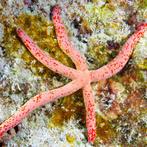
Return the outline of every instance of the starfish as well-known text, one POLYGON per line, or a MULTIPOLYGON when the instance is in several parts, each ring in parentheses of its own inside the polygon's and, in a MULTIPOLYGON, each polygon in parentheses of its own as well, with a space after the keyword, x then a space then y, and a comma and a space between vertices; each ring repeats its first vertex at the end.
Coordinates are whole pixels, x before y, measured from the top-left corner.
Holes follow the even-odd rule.
POLYGON ((17 34, 20 38, 26 47, 38 61, 39 61, 44 65, 53 71, 66 77, 72 80, 68 84, 58 88, 41 93, 33 97, 17 110, 18 111, 6 120, 0 125, 0 138, 9 130, 19 124, 24 118, 28 116, 28 114, 37 108, 46 104, 47 103, 55 101, 60 98, 71 94, 75 92, 80 89, 82 89, 83 93, 84 102, 86 110, 86 124, 88 137, 88 141, 92 143, 95 141, 96 135, 96 129, 95 106, 94 97, 92 91, 91 83, 101 81, 99 80, 104 80, 111 77, 119 72, 125 66, 129 59, 133 51, 133 49, 145 32, 147 27, 147 23, 141 24, 136 31, 127 41, 114 59, 107 64, 96 70, 88 70, 88 65, 87 65, 85 57, 82 55, 80 53, 69 40, 67 32, 61 18, 61 9, 57 4, 52 11, 52 18, 57 36, 58 44, 65 54, 66 54, 71 58, 75 65, 76 69, 71 68, 64 65, 53 58, 47 53, 38 47, 36 43, 20 28, 16 29, 17 34))

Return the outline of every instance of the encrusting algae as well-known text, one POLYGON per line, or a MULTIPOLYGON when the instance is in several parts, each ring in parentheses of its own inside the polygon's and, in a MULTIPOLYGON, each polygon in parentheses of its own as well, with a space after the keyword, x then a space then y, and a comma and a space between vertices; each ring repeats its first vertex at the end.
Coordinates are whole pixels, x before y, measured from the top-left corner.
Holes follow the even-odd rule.
POLYGON ((84 124, 85 124, 85 118, 84 120, 85 116, 84 106, 82 100, 81 98, 80 100, 81 94, 79 92, 75 94, 70 96, 66 97, 65 98, 58 101, 57 105, 53 111, 52 113, 51 111, 51 119, 49 121, 48 128, 57 126, 62 127, 64 124, 66 122, 74 117, 74 118, 78 120, 81 119, 81 123, 84 124))

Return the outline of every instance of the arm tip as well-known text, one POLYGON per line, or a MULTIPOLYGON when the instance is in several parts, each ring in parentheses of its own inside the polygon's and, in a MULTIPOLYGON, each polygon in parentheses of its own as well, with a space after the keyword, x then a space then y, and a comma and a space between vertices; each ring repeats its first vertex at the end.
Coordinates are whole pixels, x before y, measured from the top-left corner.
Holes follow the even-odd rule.
POLYGON ((57 13, 55 14, 60 14, 61 13, 61 9, 59 5, 56 5, 52 7, 51 12, 52 14, 57 13))
POLYGON ((140 23, 136 26, 136 30, 140 30, 146 28, 147 28, 147 23, 143 22, 141 23, 140 23))
POLYGON ((17 29, 16 27, 16 32, 19 37, 21 37, 25 34, 23 30, 23 28, 22 30, 19 26, 17 29))

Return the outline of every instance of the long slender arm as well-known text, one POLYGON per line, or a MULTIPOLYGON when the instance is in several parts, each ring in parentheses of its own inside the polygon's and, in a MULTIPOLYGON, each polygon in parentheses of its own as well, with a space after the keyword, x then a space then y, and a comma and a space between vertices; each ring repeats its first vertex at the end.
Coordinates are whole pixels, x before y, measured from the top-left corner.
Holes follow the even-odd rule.
POLYGON ((32 39, 20 28, 19 27, 16 31, 18 35, 27 48, 32 54, 35 58, 43 64, 50 69, 55 72, 63 75, 71 79, 75 79, 77 76, 78 75, 78 71, 76 71, 76 70, 66 66, 62 64, 61 63, 54 59, 48 54, 39 48, 36 43, 34 43, 32 39))
POLYGON ((86 63, 85 56, 84 58, 76 48, 75 50, 75 48, 70 41, 68 37, 68 35, 65 27, 63 23, 62 24, 61 13, 61 8, 57 5, 55 6, 54 7, 52 13, 52 19, 54 24, 57 37, 60 48, 70 57, 75 64, 77 68, 78 69, 83 70, 87 69, 87 65, 86 63))
POLYGON ((106 65, 96 70, 92 70, 91 73, 91 77, 93 82, 100 81, 98 80, 103 80, 109 78, 119 72, 125 65, 128 61, 133 51, 133 49, 137 43, 144 34, 145 30, 146 32, 147 27, 147 23, 140 25, 138 29, 127 41, 122 48, 122 49, 116 57, 106 65))
MULTIPOLYGON (((54 23, 56 33, 58 41, 60 47, 72 60, 75 64, 77 69, 78 69, 81 71, 87 71, 88 69, 86 62, 86 59, 83 57, 82 56, 78 50, 76 50, 70 41, 67 34, 66 29, 63 23, 62 22, 61 15, 60 17, 61 10, 59 6, 55 6, 53 9, 52 15, 52 19, 54 23)), ((94 98, 92 93, 92 89, 90 84, 90 80, 89 78, 89 83, 84 86, 83 89, 83 94, 86 111, 86 123, 88 135, 88 141, 93 143, 96 137, 96 126, 95 109, 95 105, 94 98)))
POLYGON ((95 110, 95 104, 93 95, 92 90, 90 83, 89 81, 89 85, 88 83, 85 87, 84 85, 83 92, 84 100, 86 111, 86 123, 88 135, 88 141, 93 143, 96 137, 96 121, 95 117, 96 119, 95 110))
POLYGON ((8 119, 1 124, 0 127, 0 139, 4 134, 6 132, 13 127, 14 127, 18 124, 31 112, 37 108, 41 106, 47 104, 45 103, 51 102, 57 100, 57 99, 71 94, 75 92, 80 89, 83 85, 83 84, 84 83, 79 80, 75 80, 62 87, 49 91, 41 93, 32 98, 26 103, 13 115, 8 119))

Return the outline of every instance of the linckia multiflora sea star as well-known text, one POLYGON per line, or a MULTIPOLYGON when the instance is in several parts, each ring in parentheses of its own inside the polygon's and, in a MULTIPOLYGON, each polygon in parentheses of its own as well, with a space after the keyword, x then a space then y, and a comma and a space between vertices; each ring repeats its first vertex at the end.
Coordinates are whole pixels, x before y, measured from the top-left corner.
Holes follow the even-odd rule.
POLYGON ((73 69, 62 64, 53 58, 48 54, 39 48, 24 31, 20 27, 16 30, 18 35, 27 48, 32 54, 36 59, 53 71, 66 77, 72 79, 72 81, 66 85, 62 87, 49 91, 40 93, 29 100, 13 115, 5 121, 0 125, 0 137, 2 137, 7 131, 21 122, 23 118, 24 118, 31 112, 35 109, 49 102, 55 101, 60 98, 71 94, 82 88, 83 92, 84 101, 86 110, 86 123, 88 135, 88 141, 93 143, 96 137, 96 128, 95 109, 94 96, 93 98, 92 89, 90 83, 95 82, 109 78, 119 72, 125 65, 128 61, 133 51, 133 49, 136 44, 143 35, 147 27, 147 23, 140 25, 137 30, 127 41, 122 48, 122 49, 116 57, 106 65, 96 70, 89 71, 87 66, 85 57, 81 55, 79 51, 75 49, 75 48, 70 41, 67 34, 65 27, 62 22, 60 14, 61 10, 59 6, 54 6, 52 13, 52 19, 54 23, 56 33, 59 45, 63 52, 69 56, 76 65, 76 69, 73 69))

